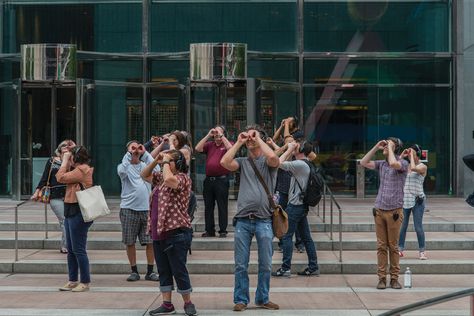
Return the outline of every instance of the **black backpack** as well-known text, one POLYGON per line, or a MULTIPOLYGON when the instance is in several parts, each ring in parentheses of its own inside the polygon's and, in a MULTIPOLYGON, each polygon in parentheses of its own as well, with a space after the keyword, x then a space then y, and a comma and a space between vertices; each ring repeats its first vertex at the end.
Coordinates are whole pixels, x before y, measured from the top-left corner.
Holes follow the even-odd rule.
POLYGON ((303 192, 302 187, 295 176, 295 180, 302 193, 302 199, 304 204, 313 207, 317 205, 320 201, 322 197, 322 193, 324 185, 323 181, 319 175, 319 171, 313 163, 306 160, 302 160, 310 167, 310 174, 309 174, 307 187, 305 192, 303 192))

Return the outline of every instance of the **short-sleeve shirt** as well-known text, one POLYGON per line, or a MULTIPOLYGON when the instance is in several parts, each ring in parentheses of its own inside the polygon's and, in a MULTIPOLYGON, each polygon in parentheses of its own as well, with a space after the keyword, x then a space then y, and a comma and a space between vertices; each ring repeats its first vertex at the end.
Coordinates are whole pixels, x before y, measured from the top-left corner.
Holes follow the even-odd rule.
POLYGON ((288 203, 290 203, 293 205, 300 205, 304 204, 301 198, 301 190, 306 191, 308 181, 310 172, 310 168, 306 162, 302 160, 295 160, 293 161, 285 161, 280 165, 280 169, 287 171, 291 173, 291 179, 288 199, 288 203))
POLYGON ((229 174, 229 171, 220 164, 220 161, 227 151, 226 147, 223 143, 219 146, 216 145, 214 141, 209 141, 203 146, 203 151, 207 156, 205 170, 206 168, 206 176, 211 177, 218 177, 229 174))
MULTIPOLYGON (((266 192, 256 175, 247 157, 240 157, 236 159, 240 167, 240 181, 239 192, 237 202, 237 212, 236 217, 245 217, 251 214, 263 219, 269 218, 272 216, 272 212, 266 192)), ((265 156, 261 156, 254 160, 256 167, 260 172, 270 192, 274 192, 276 181, 277 168, 273 168, 267 165, 267 160, 265 156)))
POLYGON ((166 232, 172 230, 179 228, 191 228, 191 222, 187 211, 189 202, 189 198, 191 190, 191 179, 186 173, 179 173, 175 175, 178 180, 178 187, 174 189, 163 185, 163 177, 161 172, 153 173, 153 181, 154 189, 151 198, 151 212, 150 216, 151 220, 151 231, 153 240, 161 240, 166 238, 166 232))
POLYGON ((398 170, 391 167, 386 160, 380 160, 374 161, 375 165, 375 169, 379 172, 380 185, 375 203, 375 208, 382 210, 392 210, 404 207, 403 206, 403 190, 408 170, 408 162, 403 159, 398 159, 401 165, 401 169, 398 170))

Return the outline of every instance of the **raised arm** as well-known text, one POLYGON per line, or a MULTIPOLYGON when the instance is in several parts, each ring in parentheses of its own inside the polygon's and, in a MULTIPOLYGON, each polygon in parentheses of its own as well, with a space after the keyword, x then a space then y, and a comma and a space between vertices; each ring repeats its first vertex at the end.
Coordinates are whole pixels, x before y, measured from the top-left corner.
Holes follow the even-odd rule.
POLYGON ((375 169, 375 162, 372 160, 371 160, 377 151, 383 149, 387 144, 388 143, 384 140, 381 140, 361 159, 360 164, 364 167, 370 169, 375 169))
POLYGON ((283 119, 279 127, 275 132, 274 136, 273 137, 273 141, 276 142, 277 142, 282 135, 284 128, 285 123, 285 119, 283 119))
POLYGON ((211 136, 213 132, 215 130, 214 128, 210 130, 209 131, 206 136, 205 136, 196 144, 195 149, 198 152, 202 153, 204 150, 204 146, 207 142, 211 136))
POLYGON ((394 142, 390 140, 388 142, 388 155, 387 160, 390 166, 391 167, 397 170, 400 170, 402 167, 401 163, 397 159, 394 152, 396 146, 394 142))
POLYGON ((172 159, 171 155, 165 154, 163 156, 163 166, 162 170, 163 174, 163 184, 168 187, 173 189, 177 189, 179 185, 179 181, 175 174, 174 175, 170 167, 170 162, 172 159))
POLYGON ((142 178, 146 181, 150 183, 152 183, 153 179, 153 172, 157 165, 162 162, 163 158, 163 154, 158 154, 153 161, 144 168, 140 174, 142 178))
POLYGON ((254 130, 250 132, 253 133, 248 135, 255 140, 259 145, 260 149, 265 157, 267 158, 266 161, 267 165, 271 167, 276 168, 280 165, 280 161, 278 157, 272 149, 261 139, 260 134, 260 133, 254 130))
POLYGON ((426 176, 427 171, 427 167, 425 164, 421 163, 417 165, 416 165, 415 161, 415 157, 416 153, 415 152, 413 149, 410 149, 409 156, 408 155, 410 162, 410 170, 416 172, 421 175, 424 176, 426 176))
POLYGON ((281 164, 289 159, 293 154, 297 145, 295 142, 292 142, 287 144, 287 150, 281 155, 279 159, 280 163, 280 167, 281 165, 281 164))
POLYGON ((248 138, 249 137, 248 133, 244 132, 240 133, 236 142, 225 154, 222 158, 220 162, 221 165, 225 168, 230 171, 235 171, 239 169, 239 163, 235 160, 235 156, 239 150, 248 138))

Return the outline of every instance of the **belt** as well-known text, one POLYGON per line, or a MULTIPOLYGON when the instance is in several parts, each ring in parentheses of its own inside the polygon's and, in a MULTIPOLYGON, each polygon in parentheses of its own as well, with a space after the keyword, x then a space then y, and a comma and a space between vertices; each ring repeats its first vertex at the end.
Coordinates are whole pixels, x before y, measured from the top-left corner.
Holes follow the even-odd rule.
POLYGON ((255 213, 252 213, 248 214, 248 215, 244 217, 239 217, 243 219, 248 219, 252 220, 256 219, 260 219, 261 218, 257 217, 255 213))
POLYGON ((207 176, 207 177, 210 181, 214 181, 218 179, 227 179, 228 177, 228 175, 223 175, 221 176, 207 176))

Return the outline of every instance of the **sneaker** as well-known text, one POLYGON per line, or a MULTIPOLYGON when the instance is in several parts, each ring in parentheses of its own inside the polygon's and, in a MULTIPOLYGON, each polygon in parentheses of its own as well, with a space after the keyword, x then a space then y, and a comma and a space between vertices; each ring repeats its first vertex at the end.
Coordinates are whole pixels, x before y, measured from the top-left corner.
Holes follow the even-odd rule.
POLYGON ((149 315, 151 316, 160 315, 169 315, 177 313, 172 303, 170 307, 167 307, 162 304, 156 309, 149 311, 149 315))
POLYGON ((308 268, 305 269, 305 270, 298 272, 297 271, 297 275, 304 276, 319 276, 320 274, 320 270, 318 269, 312 271, 308 268))
POLYGON ((426 252, 420 252, 419 255, 419 259, 422 260, 426 260, 428 259, 425 253, 426 252))
POLYGON ((376 287, 378 289, 383 290, 381 289, 386 289, 386 280, 384 279, 380 279, 376 287))
POLYGON ((297 252, 300 253, 304 253, 305 251, 305 247, 303 246, 300 246, 296 247, 297 252))
POLYGON ((226 238, 227 237, 227 233, 225 232, 221 233, 219 233, 219 238, 226 238))
POLYGON ((402 251, 397 252, 399 253, 399 257, 404 257, 404 252, 402 251))
POLYGON ((234 305, 233 310, 234 311, 239 312, 243 311, 247 309, 247 305, 242 303, 238 303, 234 305))
POLYGON ((284 270, 283 268, 279 268, 276 272, 272 272, 271 275, 277 277, 291 277, 291 270, 284 270))
POLYGON ((147 274, 145 276, 145 280, 150 281, 157 281, 155 282, 159 281, 159 277, 156 273, 152 272, 153 273, 147 274))
POLYGON ((202 233, 201 237, 206 237, 204 238, 209 237, 216 237, 215 233, 209 234, 211 233, 205 232, 203 233, 202 233))
POLYGON ((392 279, 390 282, 390 287, 393 289, 402 289, 402 287, 400 283, 399 284, 398 280, 392 279))
POLYGON ((279 305, 276 304, 270 301, 268 303, 262 304, 256 304, 256 306, 262 308, 272 310, 277 310, 279 309, 279 305))
POLYGON ((193 303, 189 303, 184 305, 184 309, 185 315, 189 316, 193 316, 198 315, 194 304, 193 303))
POLYGON ((58 291, 70 291, 75 288, 78 284, 77 282, 69 282, 67 283, 62 287, 58 289, 60 290, 58 291))
POLYGON ((131 282, 140 280, 140 275, 138 273, 134 272, 132 272, 127 279, 127 281, 130 281, 131 282))
POLYGON ((71 290, 71 292, 82 292, 89 291, 89 284, 79 283, 78 285, 71 290))
POLYGON ((69 253, 68 252, 67 248, 63 247, 60 248, 60 253, 65 254, 69 253))

